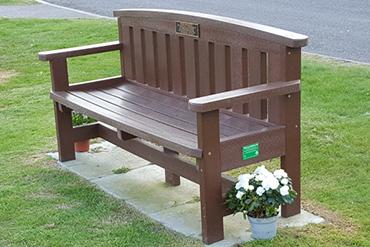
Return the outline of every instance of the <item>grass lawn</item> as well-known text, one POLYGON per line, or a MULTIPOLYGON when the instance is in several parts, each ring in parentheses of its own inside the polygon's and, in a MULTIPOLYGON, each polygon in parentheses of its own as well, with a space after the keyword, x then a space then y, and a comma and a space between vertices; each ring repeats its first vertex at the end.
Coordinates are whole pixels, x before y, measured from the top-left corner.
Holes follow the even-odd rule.
POLYGON ((0 6, 3 5, 15 5, 28 4, 35 3, 35 1, 33 0, 0 0, 0 6))
MULTIPOLYGON (((193 246, 201 243, 168 231, 160 225, 141 215, 123 203, 106 195, 83 180, 55 166, 55 162, 46 157, 45 153, 56 148, 52 105, 48 95, 50 88, 49 69, 47 63, 36 60, 38 51, 116 40, 116 22, 97 20, 15 20, 0 19, 0 181, 0 246, 193 246)), ((244 246, 370 246, 370 150, 370 67, 342 64, 305 56, 302 71, 302 161, 303 197, 306 207, 325 215, 331 224, 309 226, 299 229, 281 229, 274 240, 248 243, 244 246)), ((119 74, 118 53, 96 55, 70 59, 70 74, 73 81, 92 79, 119 74)))

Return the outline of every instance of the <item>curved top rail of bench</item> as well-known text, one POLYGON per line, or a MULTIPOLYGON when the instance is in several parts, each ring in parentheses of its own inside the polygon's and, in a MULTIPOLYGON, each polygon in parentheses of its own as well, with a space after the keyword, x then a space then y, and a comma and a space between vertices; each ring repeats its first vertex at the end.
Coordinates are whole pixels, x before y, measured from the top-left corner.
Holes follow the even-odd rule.
POLYGON ((205 23, 217 25, 222 29, 232 30, 236 32, 244 33, 254 37, 259 38, 295 48, 302 47, 307 45, 308 37, 304 35, 288 31, 281 29, 259 24, 226 17, 195 12, 161 9, 120 9, 113 12, 114 17, 125 17, 148 18, 155 18, 164 20, 183 21, 198 23, 205 23))

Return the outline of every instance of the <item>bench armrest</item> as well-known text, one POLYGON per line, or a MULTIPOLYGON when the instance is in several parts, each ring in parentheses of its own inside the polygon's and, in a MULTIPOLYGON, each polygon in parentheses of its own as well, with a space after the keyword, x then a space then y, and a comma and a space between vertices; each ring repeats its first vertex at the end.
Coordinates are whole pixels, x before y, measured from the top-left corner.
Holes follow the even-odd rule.
POLYGON ((113 51, 118 50, 122 50, 123 46, 119 41, 113 41, 115 42, 110 42, 98 44, 83 46, 71 48, 62 49, 49 51, 40 52, 38 55, 39 55, 39 59, 43 61, 48 61, 59 58, 65 58, 79 56, 92 54, 113 51))
MULTIPOLYGON (((51 51, 39 52, 39 59, 45 61, 49 61, 50 65, 50 69, 52 85, 52 91, 63 91, 71 89, 69 82, 67 64, 67 58, 72 57, 99 53, 119 50, 123 50, 123 44, 118 41, 113 41, 115 42, 110 42, 98 44, 84 46, 72 48, 63 49, 51 51)), ((107 78, 103 80, 93 81, 94 84, 110 83, 118 79, 107 78)), ((81 87, 82 85, 78 86, 81 87)))
POLYGON ((268 97, 282 95, 296 92, 300 91, 300 80, 295 80, 293 81, 281 82, 277 82, 239 89, 229 91, 210 95, 196 98, 189 100, 189 110, 196 112, 206 112, 215 110, 223 108, 228 108, 240 104, 246 103, 253 100, 263 99, 268 97))

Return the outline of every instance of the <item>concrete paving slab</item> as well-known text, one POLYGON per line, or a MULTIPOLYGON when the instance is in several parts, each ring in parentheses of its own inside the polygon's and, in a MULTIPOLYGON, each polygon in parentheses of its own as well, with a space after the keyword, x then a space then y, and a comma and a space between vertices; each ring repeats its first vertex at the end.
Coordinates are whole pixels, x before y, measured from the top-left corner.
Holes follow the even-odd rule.
MULTIPOLYGON (((181 178, 181 185, 174 187, 165 184, 164 179, 164 170, 156 165, 150 164, 146 161, 142 159, 105 142, 92 145, 92 152, 88 153, 79 153, 76 160, 67 162, 60 163, 62 167, 83 177, 88 179, 103 190, 117 198, 122 199, 137 209, 170 229, 191 237, 201 239, 201 224, 199 194, 199 186, 191 181, 181 178), (123 161, 131 164, 132 170, 122 174, 112 174, 111 169, 114 167, 121 167, 123 161)), ((224 219, 225 239, 209 246, 215 247, 222 246, 232 246, 252 240, 248 221, 244 220, 241 214, 225 216, 224 219)), ((288 218, 279 218, 278 223, 279 227, 300 227, 310 224, 324 223, 324 219, 303 210, 301 214, 288 218)), ((50 156, 57 159, 57 154, 51 152, 50 156)))
MULTIPOLYGON (((76 160, 61 163, 62 166, 84 178, 89 180, 103 177, 114 174, 114 170, 124 167, 131 170, 148 165, 150 162, 139 157, 111 144, 107 142, 92 144, 89 153, 76 153, 76 160)), ((53 159, 58 159, 58 153, 54 152, 49 154, 53 159)))
POLYGON ((198 199, 199 186, 191 181, 181 178, 181 186, 169 186, 164 181, 164 170, 156 165, 150 165, 136 169, 123 174, 108 176, 94 180, 95 183, 105 190, 125 200, 145 214, 152 214, 161 211, 165 211, 168 209, 182 205, 192 203, 198 199))
POLYGON ((312 214, 304 210, 301 210, 301 213, 298 215, 293 216, 288 218, 279 218, 278 225, 280 227, 302 227, 308 224, 317 224, 324 223, 324 219, 323 218, 312 214))
MULTIPOLYGON (((196 203, 191 203, 172 208, 165 211, 161 211, 154 214, 150 214, 150 218, 151 217, 167 227, 171 229, 181 233, 187 236, 190 236, 198 239, 202 239, 201 232, 201 220, 200 203, 198 202, 196 203)), ((233 246, 237 244, 243 243, 251 240, 251 233, 247 230, 249 230, 249 225, 247 221, 243 219, 242 214, 234 215, 230 215, 224 218, 224 233, 225 239, 209 246, 215 247, 220 246, 233 246)))

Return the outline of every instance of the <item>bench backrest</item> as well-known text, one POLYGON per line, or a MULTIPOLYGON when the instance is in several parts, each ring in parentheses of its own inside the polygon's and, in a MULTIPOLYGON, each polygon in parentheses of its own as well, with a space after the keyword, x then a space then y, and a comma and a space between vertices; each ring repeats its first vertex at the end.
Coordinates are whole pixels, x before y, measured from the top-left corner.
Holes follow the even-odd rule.
MULTIPOLYGON (((122 54, 122 70, 126 78, 190 98, 276 81, 299 79, 300 75, 287 76, 289 68, 286 68, 287 59, 296 59, 295 66, 300 66, 300 47, 307 45, 307 37, 302 35, 270 27, 224 17, 183 11, 140 9, 124 9, 115 11, 114 15, 118 17, 119 31, 119 39, 125 45, 122 54)), ((236 107, 232 110, 243 113, 248 113, 252 116, 263 119, 267 117, 267 101, 263 100, 236 107)))

